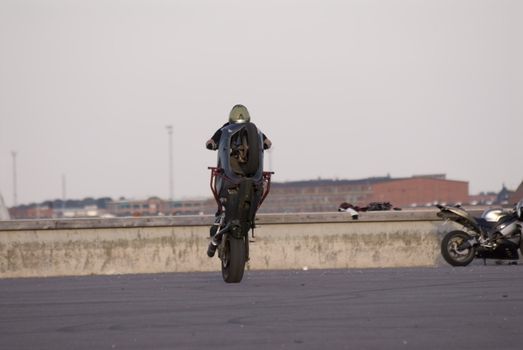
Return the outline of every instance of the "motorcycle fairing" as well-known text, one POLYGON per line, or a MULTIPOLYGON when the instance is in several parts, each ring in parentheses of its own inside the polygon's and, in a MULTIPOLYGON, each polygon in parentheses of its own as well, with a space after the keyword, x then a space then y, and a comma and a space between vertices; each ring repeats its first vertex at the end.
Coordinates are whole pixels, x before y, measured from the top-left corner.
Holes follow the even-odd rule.
POLYGON ((480 233, 481 230, 476 219, 463 209, 457 207, 437 206, 441 210, 437 214, 437 216, 457 223, 473 231, 480 233))

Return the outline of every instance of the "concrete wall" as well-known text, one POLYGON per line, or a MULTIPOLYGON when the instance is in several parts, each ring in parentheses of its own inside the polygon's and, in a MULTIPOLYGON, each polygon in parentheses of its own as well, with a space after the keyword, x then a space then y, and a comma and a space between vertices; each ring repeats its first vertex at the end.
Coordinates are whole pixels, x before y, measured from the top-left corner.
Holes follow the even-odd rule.
MULTIPOLYGON (((203 216, 188 217, 164 217, 66 220, 0 221, 0 278, 17 277, 105 274, 205 271, 220 271, 219 258, 207 258, 208 229, 213 217, 203 216)), ((255 232, 255 241, 251 245, 251 258, 247 269, 355 268, 413 266, 435 266, 440 260, 439 245, 441 233, 448 229, 436 216, 436 211, 363 212, 358 220, 354 220, 346 213, 275 214, 259 215, 255 232)))

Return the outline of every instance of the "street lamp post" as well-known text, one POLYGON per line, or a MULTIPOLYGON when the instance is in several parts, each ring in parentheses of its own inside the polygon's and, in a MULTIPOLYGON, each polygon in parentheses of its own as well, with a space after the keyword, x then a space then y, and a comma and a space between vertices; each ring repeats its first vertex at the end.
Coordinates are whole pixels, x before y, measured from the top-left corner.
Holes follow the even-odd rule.
POLYGON ((171 125, 167 125, 166 127, 168 132, 169 142, 168 150, 169 158, 169 199, 172 204, 173 198, 173 146, 172 136, 173 132, 173 126, 171 125))
POLYGON ((269 164, 269 171, 273 171, 273 162, 274 150, 274 146, 268 150, 269 164))
POLYGON ((17 153, 16 151, 12 151, 11 154, 12 154, 13 166, 13 206, 16 207, 17 205, 17 178, 16 159, 17 153))
POLYGON ((64 174, 62 174, 62 217, 64 217, 65 210, 66 206, 66 175, 64 174))

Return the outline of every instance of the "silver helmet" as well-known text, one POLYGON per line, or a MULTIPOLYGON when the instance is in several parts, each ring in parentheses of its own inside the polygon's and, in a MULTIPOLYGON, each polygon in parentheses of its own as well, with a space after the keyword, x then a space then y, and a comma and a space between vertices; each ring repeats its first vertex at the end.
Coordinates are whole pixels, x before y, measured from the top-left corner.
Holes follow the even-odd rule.
POLYGON ((232 109, 229 116, 229 121, 231 124, 240 123, 246 123, 250 122, 250 116, 248 111, 246 107, 240 104, 236 104, 232 109))

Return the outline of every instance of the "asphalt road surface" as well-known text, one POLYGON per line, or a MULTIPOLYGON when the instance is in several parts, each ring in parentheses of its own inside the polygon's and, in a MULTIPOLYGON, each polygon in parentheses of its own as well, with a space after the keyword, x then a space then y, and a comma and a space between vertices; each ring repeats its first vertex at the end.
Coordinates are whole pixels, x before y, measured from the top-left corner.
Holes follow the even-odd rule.
POLYGON ((224 284, 219 273, 191 273, 16 279, 0 280, 0 349, 307 349, 523 349, 523 266, 475 265, 463 268, 442 267, 434 268, 370 269, 247 272, 241 284, 224 284))

